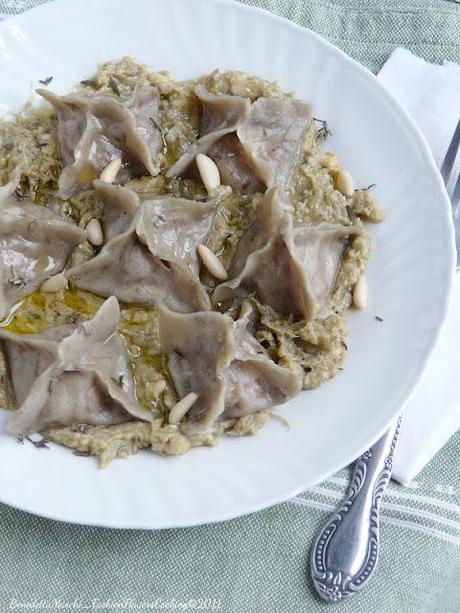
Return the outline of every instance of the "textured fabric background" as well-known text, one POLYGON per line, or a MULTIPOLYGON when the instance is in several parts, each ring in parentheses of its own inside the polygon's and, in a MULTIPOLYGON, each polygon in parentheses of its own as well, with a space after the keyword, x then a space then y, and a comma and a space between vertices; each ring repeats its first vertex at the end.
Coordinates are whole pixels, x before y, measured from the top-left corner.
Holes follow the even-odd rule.
MULTIPOLYGON (((310 613, 320 612, 367 613, 460 613, 460 434, 455 435, 408 489, 392 483, 382 505, 381 559, 372 583, 360 594, 335 606, 323 603, 313 593, 308 570, 309 547, 318 529, 343 496, 349 475, 346 469, 292 500, 265 511, 217 525, 157 532, 119 531, 68 525, 46 520, 0 505, 0 611, 17 610, 117 610, 216 610, 232 613, 310 613), (214 601, 214 609, 205 600, 214 601)), ((376 72, 396 46, 404 46, 432 61, 460 60, 460 4, 438 0, 242 0, 247 4, 258 5, 313 29, 376 72)), ((0 13, 13 15, 43 2, 39 0, 0 0, 0 13)))

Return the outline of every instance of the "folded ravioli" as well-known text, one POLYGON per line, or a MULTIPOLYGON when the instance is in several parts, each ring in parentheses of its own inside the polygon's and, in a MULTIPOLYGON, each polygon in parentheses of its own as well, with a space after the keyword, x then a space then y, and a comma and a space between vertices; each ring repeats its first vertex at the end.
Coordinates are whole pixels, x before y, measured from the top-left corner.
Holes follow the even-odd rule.
POLYGON ((137 89, 129 98, 116 98, 108 96, 99 96, 87 97, 75 94, 61 97, 47 90, 40 89, 36 92, 53 105, 57 113, 58 121, 57 135, 60 155, 64 168, 59 178, 59 196, 65 199, 84 189, 91 187, 91 183, 114 158, 121 158, 122 166, 117 176, 117 180, 121 181, 146 172, 152 175, 158 174, 159 170, 157 162, 158 155, 163 145, 162 135, 159 126, 159 92, 154 86, 137 89))
POLYGON ((195 158, 198 153, 206 154, 214 160, 219 169, 222 183, 230 186, 238 191, 250 193, 264 190, 263 185, 258 178, 250 164, 236 136, 236 131, 248 118, 250 107, 249 99, 231 95, 211 95, 201 86, 196 86, 195 94, 202 104, 202 116, 199 139, 194 142, 168 171, 167 177, 182 176, 197 176, 196 171, 195 158))
POLYGON ((218 167, 222 184, 231 186, 236 191, 245 194, 252 194, 265 191, 265 186, 263 182, 259 177, 254 167, 246 153, 236 133, 226 135, 221 138, 209 149, 208 154, 214 161, 218 167))
POLYGON ((197 275, 199 266, 196 253, 197 245, 206 241, 215 212, 213 203, 201 203, 169 197, 162 197, 141 202, 132 190, 120 186, 108 185, 96 180, 95 186, 98 196, 105 205, 101 222, 107 242, 99 254, 92 259, 74 267, 65 273, 76 286, 103 296, 115 296, 124 302, 156 306, 163 304, 174 311, 189 312, 210 309, 209 298, 197 275))
POLYGON ((211 95, 201 87, 197 87, 195 92, 203 107, 203 116, 200 137, 188 149, 168 172, 168 176, 178 176, 189 172, 197 153, 203 153, 211 157, 219 168, 222 183, 244 193, 253 193, 277 185, 284 188, 288 183, 294 166, 298 159, 303 136, 311 119, 311 107, 307 103, 287 96, 276 98, 260 98, 250 105, 247 99, 229 95, 211 95))
POLYGON ((246 303, 238 321, 233 321, 229 316, 214 312, 188 314, 184 315, 162 309, 160 313, 160 342, 169 355, 168 368, 178 396, 181 398, 194 391, 199 397, 188 413, 186 428, 191 431, 208 427, 218 418, 238 417, 259 411, 284 402, 299 392, 301 388, 301 372, 293 372, 273 362, 264 348, 257 341, 248 328, 252 314, 252 307, 246 303))
POLYGON ((250 101, 242 97, 229 95, 211 95, 201 86, 196 86, 194 92, 202 105, 202 115, 199 139, 191 144, 187 150, 168 171, 167 176, 172 177, 182 175, 194 161, 197 153, 208 154, 210 149, 220 139, 226 135, 236 132, 237 128, 244 122, 248 115, 250 106, 250 101))
POLYGON ((240 240, 229 269, 230 280, 218 286, 214 293, 214 300, 220 302, 235 298, 243 298, 254 291, 263 303, 273 307, 283 314, 293 314, 298 317, 308 320, 314 319, 324 306, 333 288, 347 238, 358 231, 354 226, 343 226, 324 222, 316 226, 294 223, 288 210, 283 207, 276 188, 271 188, 266 193, 258 208, 256 219, 240 240))
POLYGON ((17 172, 10 182, 0 189, 0 319, 5 317, 13 304, 22 298, 33 293, 46 279, 62 271, 70 254, 77 245, 87 239, 85 230, 63 220, 60 215, 43 206, 16 198, 14 194, 19 182, 19 173, 17 172))
POLYGON ((237 136, 245 152, 257 175, 267 188, 275 186, 284 187, 288 185, 291 174, 299 156, 302 139, 312 117, 310 105, 303 101, 285 96, 276 98, 260 98, 253 103, 247 120, 238 128, 237 136))
POLYGON ((0 329, 0 340, 10 369, 13 391, 18 407, 7 422, 7 430, 16 434, 27 434, 50 427, 70 426, 81 423, 91 425, 109 425, 135 419, 151 421, 151 415, 141 408, 136 400, 133 380, 128 368, 124 341, 115 331, 119 321, 120 314, 117 300, 112 297, 103 304, 93 319, 78 325, 64 325, 27 335, 13 334, 0 329))

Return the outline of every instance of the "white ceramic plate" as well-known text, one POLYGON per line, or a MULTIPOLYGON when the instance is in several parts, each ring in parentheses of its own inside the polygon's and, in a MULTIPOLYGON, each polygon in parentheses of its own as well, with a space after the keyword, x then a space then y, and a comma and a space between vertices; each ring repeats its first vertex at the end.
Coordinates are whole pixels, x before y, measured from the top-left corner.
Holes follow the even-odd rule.
POLYGON ((382 434, 408 399, 422 373, 445 315, 453 271, 453 240, 447 196, 426 145, 414 124, 370 73, 315 34, 266 13, 225 0, 73 0, 44 6, 0 25, 0 109, 19 109, 38 80, 53 75, 52 89, 64 94, 76 82, 91 75, 97 63, 130 54, 154 69, 170 69, 178 78, 190 78, 218 67, 239 69, 281 82, 282 87, 313 103, 315 116, 328 119, 334 134, 327 146, 335 150, 361 187, 376 182, 375 192, 388 214, 386 223, 372 228, 375 246, 368 273, 370 304, 365 312, 349 314, 351 336, 345 370, 318 390, 304 393, 278 410, 292 424, 289 431, 274 420, 254 438, 223 438, 218 447, 197 449, 181 457, 161 457, 145 452, 124 461, 117 461, 107 470, 98 470, 94 460, 76 457, 66 450, 55 446, 48 451, 20 445, 2 432, 0 450, 0 499, 9 504, 45 516, 68 521, 114 527, 155 528, 192 525, 222 520, 260 509, 283 500, 316 483, 355 458, 382 434), (384 322, 375 321, 376 313, 384 317, 384 322))

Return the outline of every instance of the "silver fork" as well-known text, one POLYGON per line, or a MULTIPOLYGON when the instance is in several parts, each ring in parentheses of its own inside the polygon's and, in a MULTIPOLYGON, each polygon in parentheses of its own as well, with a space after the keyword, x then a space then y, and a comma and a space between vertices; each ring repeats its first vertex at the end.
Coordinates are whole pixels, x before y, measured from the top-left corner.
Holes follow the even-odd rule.
MULTIPOLYGON (((310 566, 313 582, 320 596, 327 601, 336 602, 359 591, 367 584, 377 565, 379 552, 379 519, 380 503, 386 487, 391 477, 394 455, 396 450, 402 417, 401 415, 392 428, 356 461, 348 490, 342 503, 329 519, 317 538, 312 549, 310 566)), ((440 169, 444 182, 447 187, 460 146, 460 119, 440 169)), ((457 272, 460 266, 460 174, 450 195, 454 225, 457 254, 457 272)))

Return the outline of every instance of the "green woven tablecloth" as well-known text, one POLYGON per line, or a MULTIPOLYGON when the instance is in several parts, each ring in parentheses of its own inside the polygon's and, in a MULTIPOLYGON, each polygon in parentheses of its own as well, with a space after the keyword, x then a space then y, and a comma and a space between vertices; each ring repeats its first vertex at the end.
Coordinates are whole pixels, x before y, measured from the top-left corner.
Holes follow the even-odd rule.
MULTIPOLYGON (((118 531, 68 525, 46 520, 0 505, 0 612, 11 610, 189 610, 213 610, 205 601, 213 601, 216 610, 233 613, 310 613, 318 611, 365 613, 460 613, 460 436, 459 432, 407 489, 392 483, 382 505, 381 559, 373 580, 364 592, 335 606, 321 602, 313 593, 308 570, 309 547, 317 531, 346 489, 348 473, 345 469, 307 492, 269 510, 216 525, 158 532, 118 531)), ((438 0, 242 0, 247 4, 261 6, 318 32, 376 72, 396 46, 404 46, 432 61, 460 60, 460 3, 438 0)), ((0 0, 0 14, 16 14, 45 0, 0 0)))

